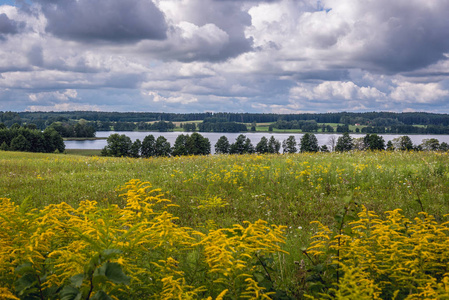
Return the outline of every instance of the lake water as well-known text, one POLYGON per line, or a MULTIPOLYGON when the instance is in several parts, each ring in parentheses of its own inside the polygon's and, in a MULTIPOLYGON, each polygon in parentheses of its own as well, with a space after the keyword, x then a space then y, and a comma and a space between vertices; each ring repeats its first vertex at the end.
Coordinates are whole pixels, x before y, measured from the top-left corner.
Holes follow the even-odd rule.
MULTIPOLYGON (((214 146, 221 136, 226 136, 231 144, 234 143, 239 134, 243 134, 252 141, 254 148, 264 135, 268 140, 272 136, 282 143, 285 140, 291 135, 295 137, 299 149, 299 143, 303 133, 271 133, 263 132, 231 133, 199 133, 210 140, 212 153, 214 153, 214 146)), ((107 137, 114 133, 123 134, 131 138, 132 142, 139 138, 142 142, 146 136, 151 134, 156 138, 163 135, 173 147, 173 145, 178 135, 183 134, 192 134, 188 132, 146 132, 124 131, 117 132, 113 131, 96 131, 96 137, 107 137)), ((106 138, 101 140, 66 141, 65 142, 66 149, 103 149, 107 144, 106 138)), ((412 139, 413 144, 417 145, 421 144, 423 139, 435 138, 439 140, 440 143, 445 142, 449 144, 449 135, 407 135, 412 139)), ((315 134, 319 145, 330 145, 330 140, 333 136, 336 140, 342 134, 332 134, 315 134)), ((384 138, 385 142, 404 135, 404 134, 400 135, 379 135, 384 138)), ((354 138, 364 137, 367 134, 349 134, 354 138)))

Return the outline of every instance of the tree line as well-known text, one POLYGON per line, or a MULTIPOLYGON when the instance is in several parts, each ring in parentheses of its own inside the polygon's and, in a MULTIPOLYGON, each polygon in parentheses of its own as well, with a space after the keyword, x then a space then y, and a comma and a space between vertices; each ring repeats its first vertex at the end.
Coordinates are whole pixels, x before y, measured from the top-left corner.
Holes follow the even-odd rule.
POLYGON ((95 137, 96 131, 94 127, 90 125, 85 122, 79 122, 74 124, 66 122, 61 122, 53 122, 48 128, 52 128, 56 130, 63 138, 69 138, 73 137, 78 138, 90 138, 95 137))
POLYGON ((377 126, 408 125, 434 125, 449 126, 449 115, 421 112, 406 112, 402 113, 384 112, 367 112, 361 113, 349 112, 327 113, 304 113, 296 114, 232 113, 221 112, 215 113, 210 112, 200 113, 166 113, 144 112, 105 112, 83 111, 51 112, 4 112, 0 111, 0 122, 3 122, 8 127, 15 123, 21 124, 34 123, 40 128, 41 124, 56 121, 61 118, 68 120, 76 120, 83 119, 93 122, 130 122, 134 123, 143 122, 163 121, 172 122, 183 122, 199 120, 204 120, 208 118, 217 118, 224 119, 228 122, 249 123, 255 122, 260 123, 270 123, 282 120, 286 121, 301 120, 314 120, 318 123, 331 123, 354 124, 377 126))
POLYGON ((141 157, 146 158, 151 157, 170 156, 193 155, 205 155, 210 154, 211 145, 209 139, 204 137, 198 133, 195 132, 190 135, 179 135, 175 141, 173 148, 164 136, 160 136, 156 138, 152 134, 148 135, 141 142, 138 138, 133 142, 129 137, 123 134, 113 134, 108 137, 106 146, 102 150, 101 154, 104 156, 125 157, 141 157))
POLYGON ((64 142, 61 136, 55 129, 50 127, 42 131, 34 128, 30 128, 26 126, 22 126, 15 124, 8 129, 5 125, 0 123, 0 150, 7 151, 41 152, 47 153, 56 152, 63 152, 65 148, 64 142))
MULTIPOLYGON (((259 142, 254 146, 250 139, 241 133, 232 144, 226 136, 221 136, 214 146, 216 154, 262 154, 271 153, 275 154, 280 153, 281 148, 284 153, 311 152, 328 152, 332 151, 341 152, 356 150, 364 151, 365 150, 378 151, 387 150, 392 151, 396 150, 401 151, 449 151, 449 145, 444 142, 440 144, 436 138, 424 139, 420 145, 414 145, 409 136, 401 136, 385 143, 384 138, 375 134, 368 134, 360 138, 352 138, 347 132, 337 138, 333 135, 329 140, 328 145, 319 145, 316 136, 312 133, 307 133, 303 135, 298 143, 293 135, 290 136, 281 143, 272 136, 268 139, 264 135, 259 142)), ((146 158, 156 156, 207 155, 211 153, 211 145, 209 139, 202 136, 201 134, 195 132, 190 135, 181 134, 176 138, 173 148, 163 135, 156 138, 152 135, 146 136, 143 141, 137 140, 133 142, 130 138, 123 134, 113 134, 108 137, 107 144, 102 151, 102 156, 129 157, 142 157, 146 158)))

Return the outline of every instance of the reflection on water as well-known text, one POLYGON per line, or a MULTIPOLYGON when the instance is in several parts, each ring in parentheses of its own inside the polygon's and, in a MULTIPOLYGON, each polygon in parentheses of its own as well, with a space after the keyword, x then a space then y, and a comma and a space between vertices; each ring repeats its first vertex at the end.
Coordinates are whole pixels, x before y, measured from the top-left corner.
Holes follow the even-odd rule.
MULTIPOLYGON (((226 136, 231 144, 234 142, 238 135, 243 134, 250 139, 255 147, 263 136, 267 137, 268 139, 273 136, 282 143, 286 139, 291 135, 293 135, 299 145, 300 140, 303 134, 299 133, 276 133, 258 132, 254 133, 250 132, 244 133, 199 133, 210 140, 211 144, 211 150, 214 154, 214 146, 215 144, 221 136, 226 136)), ((97 137, 107 137, 112 134, 116 133, 120 134, 124 134, 134 140, 139 139, 142 141, 146 136, 151 134, 156 138, 163 135, 173 147, 174 142, 179 134, 192 134, 188 132, 146 132, 124 131, 120 132, 110 131, 98 131, 96 134, 97 137)), ((106 139, 100 140, 69 141, 65 141, 66 149, 101 149, 105 147, 107 143, 106 139)), ((421 144, 423 139, 435 138, 442 142, 449 143, 449 135, 408 135, 415 145, 421 144)), ((315 134, 318 140, 319 145, 329 145, 331 137, 338 138, 342 134, 315 134)), ((404 135, 403 133, 402 135, 379 135, 384 138, 385 142, 404 135)), ((350 134, 354 138, 364 137, 366 134, 350 134)))

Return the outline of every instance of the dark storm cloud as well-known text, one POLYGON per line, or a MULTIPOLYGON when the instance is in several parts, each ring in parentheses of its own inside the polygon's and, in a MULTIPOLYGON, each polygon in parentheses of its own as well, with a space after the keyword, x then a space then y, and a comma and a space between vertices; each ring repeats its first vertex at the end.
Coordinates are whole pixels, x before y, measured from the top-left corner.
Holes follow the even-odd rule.
POLYGON ((2 13, 1 15, 0 13, 0 38, 2 35, 9 34, 17 34, 24 26, 24 24, 20 22, 16 22, 16 21, 9 18, 6 14, 2 13))
POLYGON ((356 27, 361 38, 367 40, 363 53, 359 53, 357 59, 367 62, 373 66, 390 73, 395 73, 420 69, 445 58, 443 54, 449 52, 449 23, 448 19, 449 11, 449 1, 425 2, 415 1, 404 3, 404 1, 376 1, 370 5, 363 8, 371 12, 371 19, 374 15, 375 21, 378 25, 374 32, 364 27, 363 18, 356 27), (367 38, 364 34, 372 36, 367 38), (382 7, 389 7, 383 10, 382 7))
POLYGON ((247 12, 242 10, 243 1, 219 1, 215 0, 210 2, 202 0, 195 0, 190 4, 187 21, 199 26, 203 26, 207 24, 213 24, 228 34, 229 38, 228 42, 217 52, 209 57, 205 56, 194 58, 196 59, 207 58, 204 60, 217 61, 225 60, 230 57, 234 57, 245 52, 251 51, 253 43, 252 39, 245 36, 245 30, 247 26, 251 26, 251 17, 247 12))
POLYGON ((107 1, 99 0, 66 0, 62 1, 46 0, 37 1, 42 4, 42 10, 46 17, 48 22, 46 30, 56 36, 66 39, 72 39, 84 41, 94 40, 113 41, 135 41, 145 39, 161 40, 166 38, 167 25, 163 14, 155 5, 152 1, 144 0, 111 0, 107 1))

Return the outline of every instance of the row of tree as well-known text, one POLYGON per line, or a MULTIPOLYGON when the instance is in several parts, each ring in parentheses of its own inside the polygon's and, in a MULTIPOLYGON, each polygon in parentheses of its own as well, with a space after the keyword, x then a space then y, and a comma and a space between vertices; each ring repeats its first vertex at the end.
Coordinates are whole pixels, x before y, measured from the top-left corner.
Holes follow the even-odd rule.
POLYGON ((245 132, 248 130, 246 125, 242 123, 232 122, 218 122, 214 123, 210 122, 203 122, 198 124, 198 128, 200 132, 234 132, 232 133, 241 132, 245 132))
POLYGON ((142 122, 160 121, 183 122, 199 120, 204 120, 207 118, 221 118, 229 122, 250 123, 254 122, 261 123, 271 123, 280 120, 290 121, 295 120, 314 120, 318 123, 333 123, 371 125, 376 126, 389 126, 402 124, 407 125, 438 125, 449 126, 449 114, 440 114, 420 112, 399 113, 387 112, 376 112, 354 113, 349 112, 327 113, 276 114, 272 113, 267 114, 261 113, 230 113, 222 112, 214 113, 210 112, 200 113, 166 113, 144 112, 108 112, 86 111, 48 112, 0 112, 0 122, 8 123, 8 128, 13 122, 36 123, 45 122, 50 119, 58 121, 58 118, 64 118, 68 120, 74 120, 85 119, 89 121, 114 122, 142 122))
MULTIPOLYGON (((348 133, 345 133, 337 139, 334 150, 337 151, 364 150, 385 150, 392 151, 396 150, 403 151, 449 151, 449 145, 445 142, 440 143, 438 139, 432 138, 422 140, 422 143, 415 146, 409 136, 402 136, 389 141, 386 144, 384 138, 375 134, 367 134, 363 137, 359 138, 351 138, 348 133)), ((330 144, 333 144, 332 140, 330 144)))
POLYGON ((361 129, 362 134, 363 133, 396 134, 449 134, 449 126, 437 125, 418 126, 406 125, 393 125, 389 127, 381 126, 368 126, 361 129))
POLYGON ((96 121, 89 123, 98 131, 112 131, 110 130, 119 131, 153 131, 166 132, 175 129, 175 124, 171 122, 162 121, 152 122, 146 122, 142 121, 138 122, 118 121, 96 121))
MULTIPOLYGON (((279 153, 282 145, 283 153, 310 152, 326 152, 333 151, 342 152, 354 150, 392 150, 397 150, 408 151, 412 150, 421 151, 425 150, 432 151, 449 151, 449 145, 444 142, 440 144, 438 140, 433 138, 423 140, 422 144, 414 146, 409 136, 401 136, 385 143, 384 138, 375 134, 368 134, 360 138, 352 138, 348 132, 337 138, 334 136, 330 140, 328 145, 319 145, 316 136, 311 133, 306 133, 301 138, 298 144, 293 134, 281 143, 272 136, 268 139, 264 137, 254 146, 249 138, 242 134, 237 137, 234 143, 230 143, 226 136, 221 136, 215 145, 215 152, 218 154, 249 154, 256 153, 260 154, 271 153, 279 153)), ((130 138, 125 135, 113 134, 107 140, 107 144, 102 151, 102 155, 106 156, 127 157, 177 156, 188 155, 206 155, 211 153, 211 145, 209 140, 200 134, 195 132, 190 135, 179 135, 172 147, 165 137, 159 136, 156 140, 153 135, 146 136, 142 142, 138 139, 132 143, 130 138)))
POLYGON ((210 154, 211 146, 209 140, 198 133, 193 133, 190 135, 179 135, 175 141, 173 148, 164 136, 160 136, 156 139, 153 135, 148 135, 141 141, 138 139, 133 142, 129 137, 125 135, 113 134, 108 137, 106 146, 102 150, 102 156, 129 157, 142 157, 146 158, 156 156, 170 156, 193 155, 205 155, 210 154))
POLYGON ((9 151, 39 152, 49 153, 54 152, 63 152, 65 149, 65 144, 60 134, 53 128, 48 128, 43 131, 26 127, 22 127, 18 125, 14 125, 9 129, 4 125, 0 124, 0 150, 9 151))
POLYGON ((94 127, 90 125, 86 122, 78 122, 74 124, 73 123, 65 122, 53 122, 49 127, 49 128, 53 128, 63 137, 67 138, 71 137, 82 138, 88 138, 95 137, 96 133, 96 131, 94 127))

